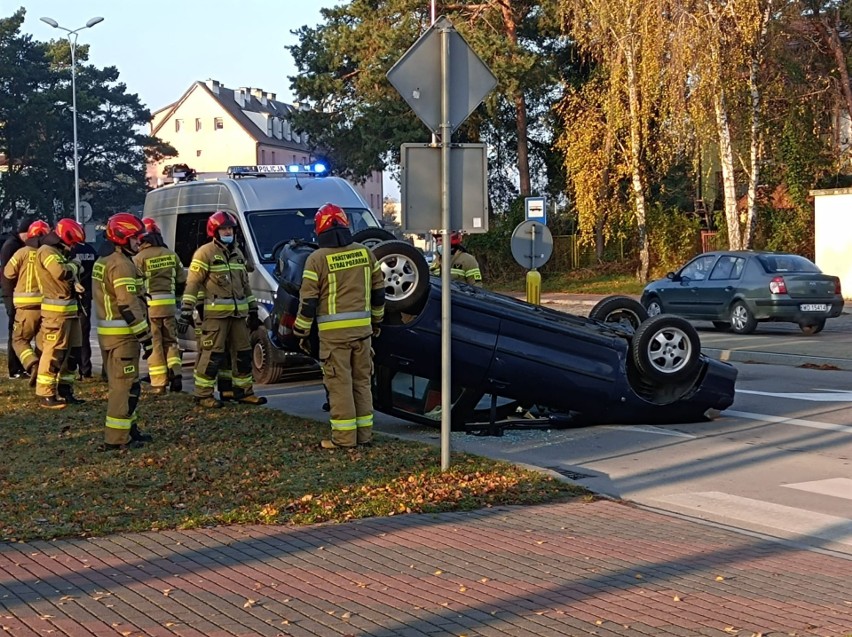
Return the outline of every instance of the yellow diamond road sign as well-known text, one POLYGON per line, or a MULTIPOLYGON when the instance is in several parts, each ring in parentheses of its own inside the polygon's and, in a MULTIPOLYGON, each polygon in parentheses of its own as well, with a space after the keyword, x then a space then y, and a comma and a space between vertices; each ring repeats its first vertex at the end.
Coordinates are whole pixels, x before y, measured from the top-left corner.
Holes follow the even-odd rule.
POLYGON ((449 31, 449 77, 447 83, 449 90, 449 123, 452 133, 467 118, 497 84, 496 78, 446 17, 440 17, 389 70, 387 77, 419 118, 436 134, 440 133, 442 92, 441 37, 442 31, 449 31))

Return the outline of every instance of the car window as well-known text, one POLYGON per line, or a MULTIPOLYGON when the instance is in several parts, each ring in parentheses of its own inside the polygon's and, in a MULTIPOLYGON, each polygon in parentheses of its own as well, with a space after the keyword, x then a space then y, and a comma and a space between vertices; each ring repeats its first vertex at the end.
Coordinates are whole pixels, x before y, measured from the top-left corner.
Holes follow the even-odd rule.
POLYGON ((723 255, 718 261, 712 271, 709 278, 711 280, 730 280, 739 278, 744 267, 745 259, 731 255, 723 255))
POLYGON ((762 265, 767 273, 803 272, 808 273, 820 273, 821 271, 816 265, 806 258, 798 255, 786 254, 763 254, 758 256, 758 260, 762 265))
MULTIPOLYGON (((257 248, 259 257, 262 262, 270 263, 274 261, 273 252, 276 246, 292 239, 298 239, 303 241, 316 242, 314 231, 314 217, 317 210, 312 209, 282 209, 247 213, 246 217, 254 243, 257 248)), ((350 221, 350 229, 353 234, 365 229, 380 227, 376 219, 368 209, 345 209, 350 221)))
POLYGON ((705 280, 713 265, 717 257, 716 255, 701 255, 682 268, 679 274, 681 278, 686 278, 697 281, 705 280))

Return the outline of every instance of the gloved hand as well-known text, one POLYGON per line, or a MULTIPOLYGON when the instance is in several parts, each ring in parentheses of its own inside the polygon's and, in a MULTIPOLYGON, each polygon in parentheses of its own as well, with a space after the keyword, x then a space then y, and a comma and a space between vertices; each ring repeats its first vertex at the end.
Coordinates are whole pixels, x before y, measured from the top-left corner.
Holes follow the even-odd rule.
POLYGON ((141 342, 142 352, 142 356, 141 356, 143 360, 147 360, 151 355, 153 351, 153 343, 151 337, 141 342))
POLYGON ((302 330, 294 326, 293 330, 293 334, 296 338, 301 339, 306 339, 310 336, 309 331, 302 330))
POLYGON ((373 338, 377 338, 379 337, 381 333, 381 329, 379 325, 377 324, 373 324, 372 329, 372 336, 373 338))
POLYGON ((179 317, 177 321, 178 332, 183 335, 188 329, 190 325, 194 326, 194 322, 192 309, 188 308, 182 308, 179 317))
POLYGON ((313 356, 311 345, 309 338, 306 337, 299 340, 299 346, 302 351, 309 356, 313 356))
POLYGON ((253 332, 261 327, 262 323, 259 318, 257 310, 250 310, 248 315, 247 322, 247 326, 250 332, 253 332))

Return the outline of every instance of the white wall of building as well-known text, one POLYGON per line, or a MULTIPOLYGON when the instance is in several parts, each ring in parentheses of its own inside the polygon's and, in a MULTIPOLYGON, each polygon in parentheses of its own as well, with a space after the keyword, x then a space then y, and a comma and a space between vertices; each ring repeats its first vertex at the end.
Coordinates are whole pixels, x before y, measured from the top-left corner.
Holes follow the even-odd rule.
POLYGON ((852 188, 819 190, 811 191, 815 201, 815 262, 824 273, 840 276, 844 299, 852 299, 852 188))

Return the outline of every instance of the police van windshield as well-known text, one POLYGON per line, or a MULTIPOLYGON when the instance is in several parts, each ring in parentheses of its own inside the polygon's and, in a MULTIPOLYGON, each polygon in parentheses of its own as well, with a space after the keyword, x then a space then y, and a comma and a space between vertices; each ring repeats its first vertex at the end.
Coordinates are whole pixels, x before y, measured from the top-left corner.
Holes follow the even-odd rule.
MULTIPOLYGON (((316 242, 314 231, 314 216, 317 210, 283 209, 247 213, 246 217, 255 246, 261 262, 270 263, 274 262, 274 251, 281 243, 294 239, 316 242)), ((345 211, 350 221, 350 228, 353 234, 368 228, 380 228, 379 224, 369 209, 346 208, 345 211)))

